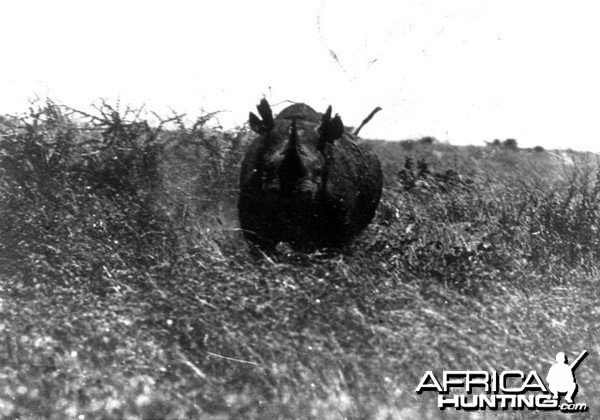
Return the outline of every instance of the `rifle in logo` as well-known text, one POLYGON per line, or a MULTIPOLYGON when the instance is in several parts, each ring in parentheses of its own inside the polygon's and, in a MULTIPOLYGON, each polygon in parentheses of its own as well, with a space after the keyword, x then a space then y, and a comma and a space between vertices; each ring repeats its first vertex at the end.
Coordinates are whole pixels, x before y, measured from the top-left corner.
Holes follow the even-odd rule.
POLYGON ((552 394, 554 399, 559 399, 559 393, 566 393, 566 401, 569 403, 573 403, 573 398, 577 390, 577 386, 574 374, 574 371, 578 365, 587 354, 585 349, 572 364, 567 365, 567 359, 564 352, 560 352, 556 354, 556 359, 557 363, 550 367, 546 380, 547 380, 548 387, 552 394))

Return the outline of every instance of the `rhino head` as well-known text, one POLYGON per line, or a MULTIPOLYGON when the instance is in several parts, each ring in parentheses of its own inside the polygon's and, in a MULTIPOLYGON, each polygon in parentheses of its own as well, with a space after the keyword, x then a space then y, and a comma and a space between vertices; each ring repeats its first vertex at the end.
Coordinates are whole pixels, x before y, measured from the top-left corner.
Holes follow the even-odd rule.
POLYGON ((262 149, 258 153, 259 160, 256 166, 260 180, 260 189, 266 193, 276 195, 282 199, 305 203, 316 200, 323 190, 327 180, 329 159, 334 141, 344 135, 344 126, 339 116, 331 117, 331 106, 319 120, 319 114, 304 104, 292 105, 274 119, 269 103, 264 98, 257 107, 259 116, 250 113, 249 120, 251 129, 259 135, 262 149))

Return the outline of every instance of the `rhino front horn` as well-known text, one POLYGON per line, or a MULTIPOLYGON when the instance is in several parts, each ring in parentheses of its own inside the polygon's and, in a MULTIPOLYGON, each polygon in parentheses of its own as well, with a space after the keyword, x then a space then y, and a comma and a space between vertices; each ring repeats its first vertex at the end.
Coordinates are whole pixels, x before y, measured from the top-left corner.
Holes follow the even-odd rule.
POLYGON ((296 118, 293 118, 291 124, 288 142, 286 146, 285 153, 280 172, 282 187, 287 186, 291 187, 287 189, 291 189, 302 175, 304 171, 304 169, 299 150, 299 141, 296 122, 296 118))

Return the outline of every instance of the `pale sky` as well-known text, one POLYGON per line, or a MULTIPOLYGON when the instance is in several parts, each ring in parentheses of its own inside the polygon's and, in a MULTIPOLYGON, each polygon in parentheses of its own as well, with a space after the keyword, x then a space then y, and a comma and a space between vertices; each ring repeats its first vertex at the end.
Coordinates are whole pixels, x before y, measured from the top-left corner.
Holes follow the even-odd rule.
POLYGON ((570 148, 600 152, 600 46, 600 3, 595 1, 559 0, 417 0, 191 1, 65 1, 2 1, 0 28, 3 60, 0 64, 0 113, 23 112, 32 96, 48 97, 83 110, 102 97, 164 113, 170 108, 193 116, 205 111, 224 110, 219 119, 226 126, 246 123, 247 115, 264 95, 273 104, 286 100, 305 102, 322 112, 330 103, 346 125, 357 125, 376 105, 384 108, 361 132, 364 137, 397 140, 430 135, 453 144, 483 144, 484 140, 515 138, 522 147, 570 148))

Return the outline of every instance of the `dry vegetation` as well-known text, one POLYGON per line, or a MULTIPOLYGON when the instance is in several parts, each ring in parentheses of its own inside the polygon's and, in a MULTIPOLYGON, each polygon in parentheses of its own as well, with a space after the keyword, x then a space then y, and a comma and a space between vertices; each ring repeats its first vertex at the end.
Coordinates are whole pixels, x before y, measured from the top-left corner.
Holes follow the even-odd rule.
MULTIPOLYGON (((277 255, 255 257, 236 229, 235 203, 239 162, 249 135, 243 128, 233 132, 206 128, 211 115, 188 125, 178 116, 150 125, 137 113, 104 104, 91 116, 48 102, 21 116, 0 116, 0 418, 320 418, 379 419, 439 417, 433 394, 416 395, 414 390, 425 370, 475 369, 490 370, 519 369, 545 374, 558 350, 573 357, 586 348, 591 354, 576 371, 580 389, 577 400, 588 404, 591 417, 600 410, 598 375, 600 368, 600 315, 598 275, 600 256, 600 185, 597 159, 590 154, 572 153, 566 159, 555 153, 492 147, 455 147, 430 141, 372 144, 382 159, 386 178, 384 196, 374 223, 343 253, 294 254, 283 249, 277 255)), ((449 412, 444 417, 457 418, 465 413, 449 412)), ((523 419, 534 413, 518 412, 523 419)))

